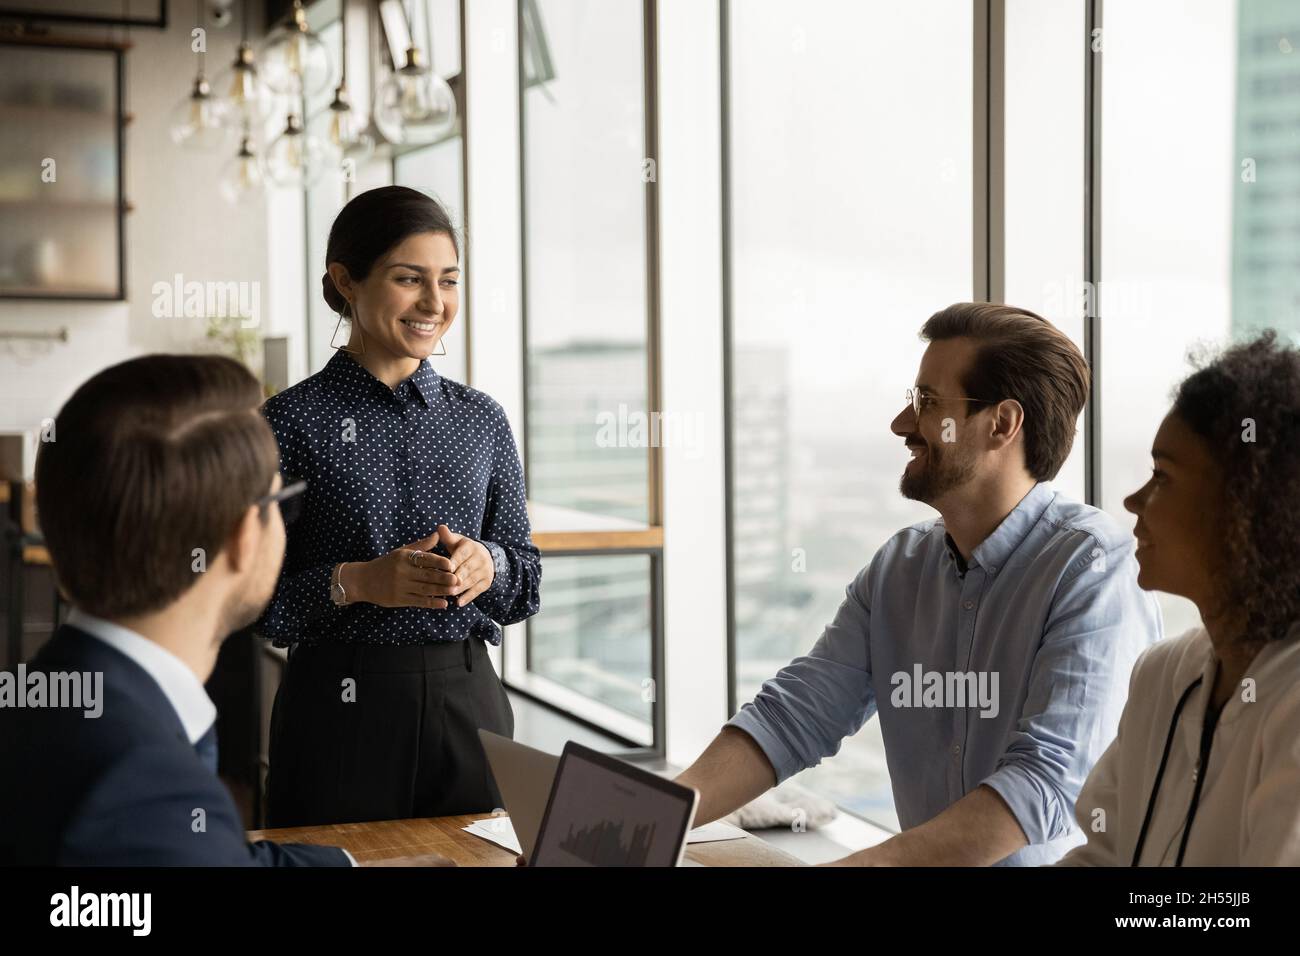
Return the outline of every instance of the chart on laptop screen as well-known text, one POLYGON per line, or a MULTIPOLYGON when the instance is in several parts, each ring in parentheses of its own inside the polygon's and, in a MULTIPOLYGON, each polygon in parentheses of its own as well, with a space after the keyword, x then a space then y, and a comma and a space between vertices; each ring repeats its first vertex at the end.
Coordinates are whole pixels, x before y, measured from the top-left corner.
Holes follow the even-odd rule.
POLYGON ((557 784, 539 842, 537 864, 557 866, 675 866, 683 832, 689 824, 690 802, 679 795, 636 780, 570 753, 557 784))

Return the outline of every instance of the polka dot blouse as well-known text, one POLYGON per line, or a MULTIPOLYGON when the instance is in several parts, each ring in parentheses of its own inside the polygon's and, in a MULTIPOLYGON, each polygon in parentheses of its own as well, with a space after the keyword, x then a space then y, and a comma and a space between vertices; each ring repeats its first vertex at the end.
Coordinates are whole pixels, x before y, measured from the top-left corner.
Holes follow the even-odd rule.
POLYGON ((283 480, 307 479, 303 512, 287 530, 287 552, 275 595, 256 627, 277 646, 334 641, 381 644, 419 644, 477 636, 499 645, 502 625, 524 620, 539 611, 540 554, 531 541, 522 469, 511 430, 501 406, 487 394, 439 376, 427 362, 393 390, 344 353, 338 351, 321 371, 268 400, 262 410, 278 440, 283 480), (496 574, 492 585, 468 606, 460 608, 387 608, 362 602, 337 607, 330 598, 331 573, 337 562, 370 560, 432 534, 439 523, 482 542, 493 556, 496 574))

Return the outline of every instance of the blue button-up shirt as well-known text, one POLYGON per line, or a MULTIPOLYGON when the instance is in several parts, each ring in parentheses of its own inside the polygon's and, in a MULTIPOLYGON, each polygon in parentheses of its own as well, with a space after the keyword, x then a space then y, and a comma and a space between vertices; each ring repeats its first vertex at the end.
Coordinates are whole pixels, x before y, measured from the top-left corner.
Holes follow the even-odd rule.
POLYGON ((538 549, 531 542, 522 469, 510 427, 501 406, 487 394, 437 375, 426 359, 412 376, 390 389, 345 353, 337 352, 321 371, 266 401, 262 410, 277 438, 284 480, 303 478, 309 482, 303 514, 288 528, 286 557, 275 595, 256 627, 277 645, 331 641, 414 644, 478 637, 495 644, 502 640, 498 624, 516 623, 538 612, 541 565, 538 549), (412 607, 389 608, 363 603, 335 606, 330 597, 331 572, 336 563, 368 561, 434 533, 440 523, 485 545, 494 558, 493 584, 468 606, 439 609, 412 607))
POLYGON ((769 758, 779 782, 837 752, 842 741, 878 712, 897 812, 904 829, 927 822, 981 783, 1002 796, 1030 842, 1002 863, 1018 865, 1049 864, 1084 839, 1073 823, 1075 799, 1087 774, 1116 733, 1132 666, 1142 650, 1162 637, 1162 622, 1154 596, 1138 588, 1132 537, 1108 514, 1068 499, 1040 482, 974 551, 965 570, 940 518, 909 527, 892 536, 846 590, 846 598, 810 653, 786 665, 729 723, 749 733, 769 758))

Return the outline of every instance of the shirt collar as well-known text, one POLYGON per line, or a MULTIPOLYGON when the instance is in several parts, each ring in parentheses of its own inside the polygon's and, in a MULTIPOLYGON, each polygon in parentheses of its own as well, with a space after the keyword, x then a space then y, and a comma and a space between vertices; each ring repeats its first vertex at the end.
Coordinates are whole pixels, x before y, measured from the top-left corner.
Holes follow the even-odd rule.
MULTIPOLYGON (((1186 655, 1175 671, 1176 692, 1181 693, 1199 674, 1202 683, 1187 705, 1195 713, 1204 715, 1209 705, 1218 675, 1217 659, 1213 642, 1202 624, 1196 630, 1194 651, 1186 655)), ((1285 639, 1269 641, 1258 650, 1241 676, 1241 680, 1253 679, 1257 694, 1261 684, 1281 684, 1293 682, 1297 667, 1296 647, 1300 647, 1300 623, 1290 629, 1285 639)), ((1218 720, 1219 725, 1232 724, 1253 702, 1244 698, 1240 683, 1222 707, 1218 720)), ((1189 750, 1196 758, 1201 723, 1195 722, 1196 732, 1189 736, 1189 750)))
POLYGON ((324 371, 331 380, 349 383, 361 383, 373 388, 377 387, 390 396, 397 395, 403 390, 402 386, 406 385, 419 396, 426 406, 431 406, 437 397, 440 377, 427 359, 423 360, 415 372, 401 383, 396 390, 389 388, 366 369, 350 355, 339 349, 326 365, 324 371))
POLYGON ((972 559, 990 573, 994 573, 1005 564, 1039 520, 1055 496, 1054 490, 1045 482, 1037 482, 992 533, 973 549, 972 559))
POLYGON ((954 540, 949 533, 945 531, 944 536, 944 541, 950 556, 955 563, 958 570, 958 575, 964 577, 968 569, 968 564, 965 558, 960 551, 954 540))
POLYGON ((191 744, 196 743, 212 726, 216 718, 216 709, 194 672, 180 659, 157 643, 115 623, 91 615, 74 607, 68 615, 67 624, 106 643, 126 656, 148 673, 157 683, 178 716, 191 744))
POLYGON ((439 382, 439 376, 427 359, 422 361, 416 372, 406 380, 421 398, 426 406, 430 406, 436 400, 439 382))
MULTIPOLYGON (((1028 535, 1055 496, 1055 491, 1046 482, 1037 482, 989 536, 973 549, 969 564, 977 565, 989 573, 996 573, 1006 562, 1028 535)), ((945 542, 963 574, 967 569, 955 544, 945 530, 945 542)))

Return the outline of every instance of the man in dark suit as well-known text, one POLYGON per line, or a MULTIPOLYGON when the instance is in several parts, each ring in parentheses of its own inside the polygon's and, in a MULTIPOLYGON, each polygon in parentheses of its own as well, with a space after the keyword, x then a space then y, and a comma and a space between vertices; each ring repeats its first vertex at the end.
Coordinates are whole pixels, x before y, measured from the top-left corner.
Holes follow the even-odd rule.
MULTIPOLYGON (((74 611, 70 623, 60 628, 26 670, 30 673, 103 674, 102 716, 93 719, 68 706, 18 710, 17 752, 12 763, 7 744, 0 744, 0 772, 13 789, 0 797, 5 809, 0 824, 0 863, 55 865, 193 865, 348 866, 351 860, 339 848, 246 841, 236 806, 215 772, 215 741, 210 727, 192 744, 183 719, 155 677, 130 656, 97 635, 131 636, 103 629, 105 622, 74 611)), ((201 713, 205 708, 195 705, 204 689, 196 676, 189 707, 201 713)))
POLYGON ((54 441, 42 444, 37 461, 37 506, 59 586, 75 610, 25 670, 0 689, 0 864, 112 865, 347 866, 356 862, 340 848, 246 841, 235 805, 216 773, 215 708, 203 689, 225 637, 255 620, 273 593, 285 546, 284 516, 302 484, 281 488, 276 440, 258 411, 262 393, 254 378, 238 363, 221 357, 152 355, 110 367, 82 385, 58 414, 54 441))

